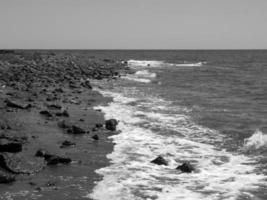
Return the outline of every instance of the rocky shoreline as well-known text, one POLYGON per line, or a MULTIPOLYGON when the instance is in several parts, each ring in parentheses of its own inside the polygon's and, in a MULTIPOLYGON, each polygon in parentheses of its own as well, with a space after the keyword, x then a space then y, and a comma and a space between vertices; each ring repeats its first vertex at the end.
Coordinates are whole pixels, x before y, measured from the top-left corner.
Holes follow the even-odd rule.
POLYGON ((89 199, 84 196, 93 189, 95 181, 102 179, 94 171, 109 164, 106 155, 112 151, 114 145, 107 137, 116 132, 116 120, 105 120, 100 110, 95 110, 94 106, 108 102, 112 99, 105 98, 93 89, 90 81, 94 79, 101 80, 108 80, 115 79, 129 70, 125 64, 108 58, 98 58, 91 56, 87 53, 82 53, 73 51, 15 51, 0 51, 0 181, 0 199, 89 199))

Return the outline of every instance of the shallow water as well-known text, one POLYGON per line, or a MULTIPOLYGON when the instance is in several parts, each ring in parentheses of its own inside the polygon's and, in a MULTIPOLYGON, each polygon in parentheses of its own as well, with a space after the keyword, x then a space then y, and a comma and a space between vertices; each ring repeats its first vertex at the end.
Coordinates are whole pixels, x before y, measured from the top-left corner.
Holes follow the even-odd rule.
POLYGON ((113 83, 113 89, 108 88, 100 90, 104 95, 113 97, 114 101, 107 106, 100 106, 107 118, 115 118, 120 120, 118 128, 122 132, 112 137, 116 144, 113 153, 107 156, 113 161, 110 166, 98 170, 97 173, 103 175, 103 179, 88 196, 97 199, 212 199, 267 199, 266 173, 267 159, 267 51, 116 51, 108 52, 93 52, 98 55, 118 57, 129 61, 128 65, 135 70, 135 74, 128 75, 113 83), (189 174, 183 174, 174 169, 184 161, 189 161, 195 166, 196 172, 189 174), (158 166, 149 162, 159 155, 161 155, 169 161, 169 166, 158 166))

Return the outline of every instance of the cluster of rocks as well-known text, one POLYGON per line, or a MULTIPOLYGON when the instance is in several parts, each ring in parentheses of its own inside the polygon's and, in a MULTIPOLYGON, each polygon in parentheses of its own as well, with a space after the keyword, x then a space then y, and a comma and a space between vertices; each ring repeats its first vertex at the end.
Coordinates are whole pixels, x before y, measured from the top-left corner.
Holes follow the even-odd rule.
MULTIPOLYGON (((15 124, 17 116, 24 118, 23 114, 31 113, 34 117, 36 113, 41 120, 34 122, 37 127, 42 123, 51 126, 54 124, 57 129, 64 134, 70 135, 67 140, 61 141, 57 148, 64 150, 69 147, 75 148, 79 145, 71 140, 72 134, 79 138, 79 135, 91 134, 91 141, 101 141, 99 134, 115 132, 118 121, 114 119, 107 120, 102 123, 96 123, 94 127, 89 130, 82 118, 77 122, 73 113, 69 111, 68 106, 73 106, 80 110, 81 104, 85 107, 92 106, 92 102, 88 100, 87 102, 80 98, 81 94, 86 91, 93 95, 97 95, 92 86, 90 80, 95 79, 99 80, 104 79, 114 79, 120 76, 121 71, 128 70, 125 64, 108 59, 92 59, 82 55, 67 55, 66 53, 32 52, 6 51, 0 51, 0 112, 3 113, 0 119, 5 119, 9 112, 15 124)), ((15 131, 18 135, 20 131, 20 125, 16 130, 11 128, 8 123, 0 123, 0 183, 10 183, 16 180, 17 176, 22 175, 34 174, 40 171, 46 166, 72 164, 72 158, 55 151, 48 151, 42 146, 30 155, 25 153, 25 149, 34 143, 38 135, 34 135, 30 136, 24 140, 23 136, 16 138, 12 135, 15 131)))
MULTIPOLYGON (((178 168, 175 169, 182 171, 180 172, 189 173, 190 173, 196 170, 195 169, 190 163, 191 162, 185 162, 180 165, 176 167, 178 168)), ((166 165, 167 167, 168 163, 167 160, 162 157, 163 156, 158 156, 158 157, 151 161, 151 163, 153 163, 159 165, 166 165)))

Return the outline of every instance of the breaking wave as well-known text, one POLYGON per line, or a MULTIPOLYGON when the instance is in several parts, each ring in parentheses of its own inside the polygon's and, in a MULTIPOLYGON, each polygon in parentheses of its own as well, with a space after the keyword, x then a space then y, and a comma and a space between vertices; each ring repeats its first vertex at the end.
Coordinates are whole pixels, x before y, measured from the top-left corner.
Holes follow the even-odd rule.
POLYGON ((155 73, 153 73, 148 70, 139 70, 141 71, 136 71, 136 73, 134 74, 127 74, 126 76, 122 76, 121 78, 133 81, 145 83, 149 83, 156 78, 157 74, 155 73))
POLYGON ((258 129, 257 129, 252 136, 244 140, 244 147, 243 145, 244 150, 249 151, 257 150, 262 149, 262 148, 267 149, 267 135, 263 133, 263 132, 258 129))
POLYGON ((128 60, 127 63, 129 67, 134 67, 132 68, 141 67, 163 67, 161 66, 168 67, 200 67, 207 63, 205 62, 199 62, 191 63, 187 62, 181 63, 170 63, 162 61, 148 60, 128 60))
MULTIPOLYGON (((219 148, 208 142, 214 140, 214 137, 223 142, 223 140, 216 131, 199 126, 193 123, 188 115, 182 114, 172 115, 174 114, 161 113, 161 111, 170 109, 168 103, 161 99, 152 101, 149 99, 146 101, 135 98, 129 98, 119 93, 101 91, 104 96, 111 96, 115 100, 107 106, 98 106, 105 114, 105 119, 117 118, 120 122, 117 128, 121 131, 118 135, 110 136, 115 143, 114 150, 108 157, 111 161, 111 165, 96 171, 103 176, 103 180, 99 182, 91 193, 87 197, 99 200, 150 200, 154 199, 163 200, 171 200, 182 199, 189 200, 193 199, 208 200, 235 199, 242 195, 249 198, 253 198, 253 195, 247 191, 256 189, 260 184, 264 184, 264 175, 255 173, 255 166, 251 165, 251 158, 241 154, 234 154, 219 148), (184 161, 189 161, 194 164, 198 171, 194 173, 188 174, 179 173, 175 168, 184 161), (169 166, 158 166, 149 162, 158 155, 162 155, 169 162, 169 166), (177 130, 176 134, 169 134, 167 129, 177 130), (141 102, 138 106, 131 106, 131 103, 141 102), (154 105, 158 106, 161 105, 160 109, 156 110, 154 105), (195 139, 197 134, 202 140, 195 139), (150 126, 143 125, 148 123, 150 126)), ((185 109, 177 107, 177 112, 185 109)), ((251 144, 254 139, 250 139, 247 144, 251 144)))

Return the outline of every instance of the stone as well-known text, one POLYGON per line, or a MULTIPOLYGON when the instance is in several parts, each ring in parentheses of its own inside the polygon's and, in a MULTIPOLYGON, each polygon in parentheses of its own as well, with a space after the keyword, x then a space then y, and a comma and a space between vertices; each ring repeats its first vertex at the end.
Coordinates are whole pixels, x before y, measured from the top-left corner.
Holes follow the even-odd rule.
POLYGON ((186 173, 190 173, 195 170, 193 166, 188 162, 184 162, 183 164, 178 166, 176 169, 181 170, 181 171, 186 173))
POLYGON ((72 125, 71 128, 69 128, 67 132, 73 134, 82 134, 86 133, 86 131, 79 127, 75 125, 72 125))
POLYGON ((22 144, 18 142, 12 141, 5 139, 0 139, 0 152, 6 152, 13 153, 17 153, 22 151, 22 144))
POLYGON ((9 107, 21 109, 27 109, 31 107, 31 104, 25 105, 12 101, 7 99, 6 101, 5 99, 6 106, 9 107))
POLYGON ((57 111, 56 116, 63 117, 69 117, 69 114, 67 110, 63 110, 62 112, 58 112, 57 111))
POLYGON ((105 121, 105 126, 107 130, 114 131, 116 130, 116 126, 118 125, 118 121, 115 119, 110 119, 105 121))
POLYGON ((47 165, 52 165, 63 164, 67 164, 71 162, 71 159, 66 157, 54 156, 54 155, 52 156, 45 161, 47 161, 47 165))
POLYGON ((91 137, 95 140, 99 140, 99 136, 98 135, 94 135, 91 137))
POLYGON ((158 157, 151 161, 151 163, 153 163, 159 165, 166 165, 167 167, 168 163, 162 156, 158 156, 158 157))
POLYGON ((45 116, 48 117, 52 117, 53 116, 50 112, 46 110, 43 110, 39 112, 40 114, 45 116))
POLYGON ((65 148, 66 147, 75 145, 75 143, 67 140, 66 140, 64 141, 63 141, 60 147, 61 148, 65 148))

